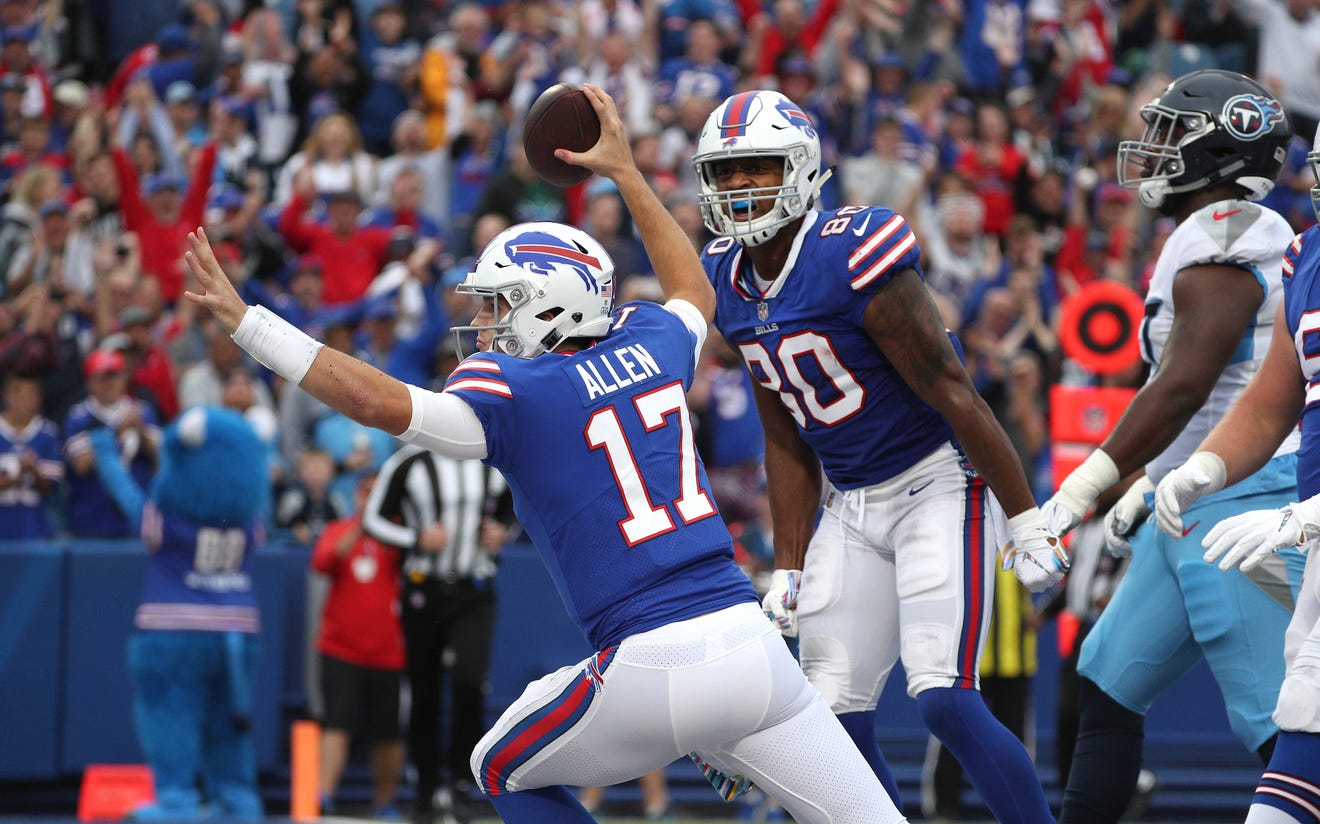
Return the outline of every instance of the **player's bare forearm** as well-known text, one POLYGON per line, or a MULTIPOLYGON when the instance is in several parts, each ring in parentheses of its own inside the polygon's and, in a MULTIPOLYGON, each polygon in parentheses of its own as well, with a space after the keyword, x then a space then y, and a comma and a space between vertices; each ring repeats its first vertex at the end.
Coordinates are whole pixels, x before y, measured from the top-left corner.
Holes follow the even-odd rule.
POLYGON ((591 102, 601 122, 601 138, 588 152, 577 153, 561 149, 555 153, 561 160, 586 167, 614 181, 637 227, 666 299, 678 298, 692 303, 709 322, 714 314, 715 294, 685 233, 665 208, 634 163, 626 133, 613 99, 596 85, 584 84, 583 91, 591 102))
POLYGON ((868 305, 865 318, 867 332, 908 385, 921 399, 946 418, 974 467, 985 480, 1008 515, 1012 516, 1036 506, 1026 475, 1008 437, 989 408, 976 391, 951 342, 938 310, 917 273, 910 269, 895 275, 868 305))
POLYGON ((1156 458, 1179 436, 1194 414, 1202 407, 1251 324, 1264 294, 1252 273, 1232 266, 1209 265, 1189 268, 1180 273, 1174 283, 1173 296, 1178 308, 1155 376, 1136 394, 1102 447, 1119 469, 1124 476, 1156 458))
POLYGON ((1294 341, 1288 329, 1282 301, 1276 313, 1270 347, 1262 366, 1225 416, 1197 450, 1213 452, 1224 460, 1228 484, 1236 483, 1256 471, 1268 461, 1278 446, 1295 428, 1306 401, 1306 380, 1300 369, 1294 341))
POLYGON ((755 384, 754 395, 765 434, 765 464, 774 540, 775 566, 780 569, 802 569, 808 545, 813 532, 821 494, 821 479, 819 462, 811 448, 802 440, 791 417, 777 394, 755 384))

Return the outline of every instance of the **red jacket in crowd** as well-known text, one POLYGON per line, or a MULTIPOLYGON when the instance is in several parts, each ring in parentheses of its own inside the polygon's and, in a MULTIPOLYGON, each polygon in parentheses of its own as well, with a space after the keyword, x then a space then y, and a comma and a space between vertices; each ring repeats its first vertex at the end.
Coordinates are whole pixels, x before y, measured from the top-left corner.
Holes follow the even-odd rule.
POLYGON ((379 227, 358 227, 346 235, 337 233, 327 226, 305 218, 310 200, 295 192, 280 216, 279 229, 288 244, 298 253, 316 256, 327 264, 323 276, 323 303, 327 305, 343 304, 359 299, 386 263, 391 235, 391 229, 379 227))
POLYGON ((113 157, 119 177, 121 190, 119 204, 126 230, 136 233, 140 241, 143 272, 159 280, 164 297, 172 304, 180 297, 183 285, 183 255, 187 245, 187 234, 202 225, 209 187, 216 161, 216 143, 208 142, 201 148, 181 207, 178 221, 171 225, 161 225, 143 198, 137 173, 128 154, 121 148, 116 148, 113 157))
POLYGON ((361 533, 361 516, 354 516, 329 523, 315 546, 311 563, 313 568, 329 577, 331 584, 323 610, 317 648, 321 653, 361 667, 385 670, 401 670, 405 664, 404 642, 398 615, 399 567, 398 551, 361 533), (352 547, 344 556, 338 553, 341 540, 353 541, 352 547))

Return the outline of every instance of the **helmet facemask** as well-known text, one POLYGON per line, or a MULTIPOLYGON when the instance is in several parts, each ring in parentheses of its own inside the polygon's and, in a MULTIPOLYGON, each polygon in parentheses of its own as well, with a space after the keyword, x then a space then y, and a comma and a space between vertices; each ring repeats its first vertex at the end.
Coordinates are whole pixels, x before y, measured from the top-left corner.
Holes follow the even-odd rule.
POLYGON ((1146 126, 1140 140, 1121 142, 1118 149, 1118 181, 1124 188, 1137 190, 1143 204, 1152 208, 1160 206, 1168 195, 1201 187, 1204 179, 1176 186, 1170 182, 1186 172, 1181 147, 1215 131, 1215 124, 1202 113, 1180 111, 1152 103, 1142 107, 1140 114, 1146 126))
MULTIPOLYGON (((799 179, 808 154, 805 148, 795 148, 787 152, 743 152, 705 160, 698 165, 699 203, 705 225, 718 235, 732 237, 745 246, 756 246, 773 236, 782 227, 801 217, 811 207, 811 199, 804 198, 799 179), (780 185, 721 191, 716 169, 723 163, 741 159, 777 160, 783 164, 783 174, 780 185), (768 200, 771 206, 763 213, 749 219, 743 216, 768 200)), ((813 196, 819 185, 811 189, 813 196)))
POLYGON ((1314 213, 1320 221, 1320 129, 1317 129, 1313 150, 1307 154, 1307 162, 1312 174, 1314 183, 1309 192, 1314 213))

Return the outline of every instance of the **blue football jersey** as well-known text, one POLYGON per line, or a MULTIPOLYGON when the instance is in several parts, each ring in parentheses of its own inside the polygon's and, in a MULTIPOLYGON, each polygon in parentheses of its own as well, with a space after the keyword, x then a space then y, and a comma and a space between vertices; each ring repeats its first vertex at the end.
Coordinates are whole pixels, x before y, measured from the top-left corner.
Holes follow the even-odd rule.
POLYGON ((1312 227, 1294 239, 1285 252, 1283 266, 1283 282, 1286 320, 1296 346, 1301 370, 1307 381, 1306 402, 1300 421, 1301 437, 1297 463, 1298 500, 1305 500, 1320 492, 1320 227, 1312 227))
POLYGON ((895 274, 909 268, 919 272, 920 247, 904 218, 886 207, 845 207, 832 212, 808 211, 782 274, 763 290, 759 288, 741 246, 726 236, 709 243, 701 258, 717 294, 716 325, 741 354, 756 382, 777 393, 794 419, 802 438, 816 452, 832 485, 845 490, 877 484, 902 472, 954 436, 946 421, 914 393, 873 342, 864 328, 864 312, 877 291, 895 274))
MULTIPOLYGON (((58 433, 53 423, 38 415, 22 429, 16 429, 0 416, 0 474, 15 477, 22 475, 21 468, 24 453, 30 453, 35 457, 38 473, 55 486, 65 478, 58 433)), ((57 493, 42 494, 33 478, 25 476, 16 483, 0 490, 0 540, 47 539, 54 537, 47 504, 57 493)))
POLYGON ((685 398, 695 369, 694 336, 681 319, 657 304, 638 302, 618 307, 612 331, 590 348, 576 353, 549 353, 530 360, 489 352, 468 357, 451 375, 444 390, 462 397, 475 411, 485 430, 489 463, 505 476, 513 493, 518 520, 535 543, 571 615, 597 650, 630 635, 757 598, 748 580, 733 562, 731 538, 716 509, 702 463, 696 453, 692 420, 685 398))
POLYGON ((250 572, 250 558, 261 537, 254 524, 245 528, 198 525, 177 517, 163 514, 149 502, 143 509, 141 529, 142 538, 150 554, 143 582, 142 599, 135 617, 135 627, 147 630, 177 630, 259 632, 259 612, 250 572))

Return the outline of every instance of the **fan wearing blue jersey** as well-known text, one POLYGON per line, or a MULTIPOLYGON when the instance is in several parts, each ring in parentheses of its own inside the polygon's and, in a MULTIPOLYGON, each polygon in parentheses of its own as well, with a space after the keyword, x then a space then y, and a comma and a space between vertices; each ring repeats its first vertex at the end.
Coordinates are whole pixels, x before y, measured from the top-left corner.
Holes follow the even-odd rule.
POLYGON ((819 135, 804 111, 777 91, 752 91, 728 98, 705 122, 694 159, 704 223, 719 237, 707 246, 701 259, 717 295, 715 323, 749 368, 766 440, 766 470, 772 514, 776 569, 762 606, 787 635, 799 634, 801 665, 897 802, 899 792, 875 740, 875 710, 887 676, 900 657, 923 721, 956 757, 999 822, 1053 822, 1038 778, 1024 745, 992 716, 979 693, 978 667, 989 623, 996 549, 1012 540, 1004 555, 1024 584, 1038 592, 1062 579, 1068 558, 1034 503, 1027 478, 1007 435, 972 385, 923 281, 918 242, 904 217, 884 207, 848 207, 825 213, 811 208, 822 182, 819 135))
POLYGON ((640 232, 668 303, 614 304, 613 265, 601 244, 580 230, 552 223, 521 224, 493 238, 458 289, 484 301, 473 323, 480 352, 461 363, 439 393, 404 384, 345 354, 323 347, 261 306, 247 307, 235 293, 200 229, 186 258, 202 289, 187 298, 210 309, 243 348, 290 382, 358 421, 453 458, 479 458, 501 471, 514 494, 516 516, 531 536, 571 614, 597 652, 531 684, 485 736, 470 759, 474 777, 505 822, 569 824, 593 820, 565 786, 607 785, 635 778, 691 753, 727 800, 754 782, 802 822, 898 823, 905 820, 760 610, 749 582, 733 562, 732 540, 713 504, 685 399, 714 306, 714 295, 682 230, 663 207, 633 163, 627 137, 612 100, 596 86, 583 85, 602 122, 602 138, 589 152, 557 154, 616 182, 640 232))
MULTIPOLYGON (((1300 422, 1301 442, 1297 452, 1297 500, 1279 508, 1256 510, 1221 521, 1202 539, 1206 559, 1227 572, 1237 565, 1243 575, 1254 575, 1275 553, 1309 549, 1295 610, 1284 637, 1286 671, 1272 715, 1280 730, 1275 748, 1258 786, 1246 824, 1287 824, 1316 821, 1320 807, 1320 552, 1314 548, 1320 536, 1320 403, 1320 267, 1320 227, 1312 227, 1288 245, 1282 268, 1284 297, 1274 317, 1273 336, 1264 363, 1237 401, 1184 466, 1167 474, 1155 492, 1155 516, 1161 530, 1178 537, 1197 500, 1211 492, 1210 478, 1221 477, 1224 484, 1238 483, 1267 465, 1280 445, 1293 436, 1300 422)), ((1313 208, 1320 219, 1320 138, 1307 158, 1317 183, 1311 190, 1313 208)))
POLYGON ((1130 568, 1079 652, 1080 727, 1059 820, 1068 824, 1118 821, 1133 794, 1141 766, 1144 716, 1156 698, 1203 658, 1223 692, 1231 727, 1247 749, 1268 761, 1278 729, 1269 716, 1284 675, 1284 635, 1305 561, 1294 548, 1275 555, 1249 575, 1221 575, 1201 561, 1201 541, 1217 522, 1245 511, 1283 507, 1295 495, 1298 435, 1284 431, 1253 471, 1236 474, 1230 487, 1222 464, 1193 454, 1263 364, 1272 324, 1284 293, 1281 272, 1284 251, 1293 233, 1282 216, 1255 203, 1272 189, 1292 134, 1278 99, 1256 81, 1231 71, 1203 70, 1178 77, 1140 110, 1146 126, 1140 139, 1121 142, 1118 152, 1119 183, 1136 191, 1142 203, 1177 222, 1156 260, 1140 335, 1150 375, 1102 445, 1065 479, 1043 509, 1051 528, 1062 534, 1080 523, 1098 494, 1131 475, 1138 476, 1105 518, 1106 541, 1114 552, 1133 556, 1130 568), (1148 519, 1154 487, 1178 470, 1202 479, 1199 501, 1188 504, 1176 531, 1162 533, 1148 519))

